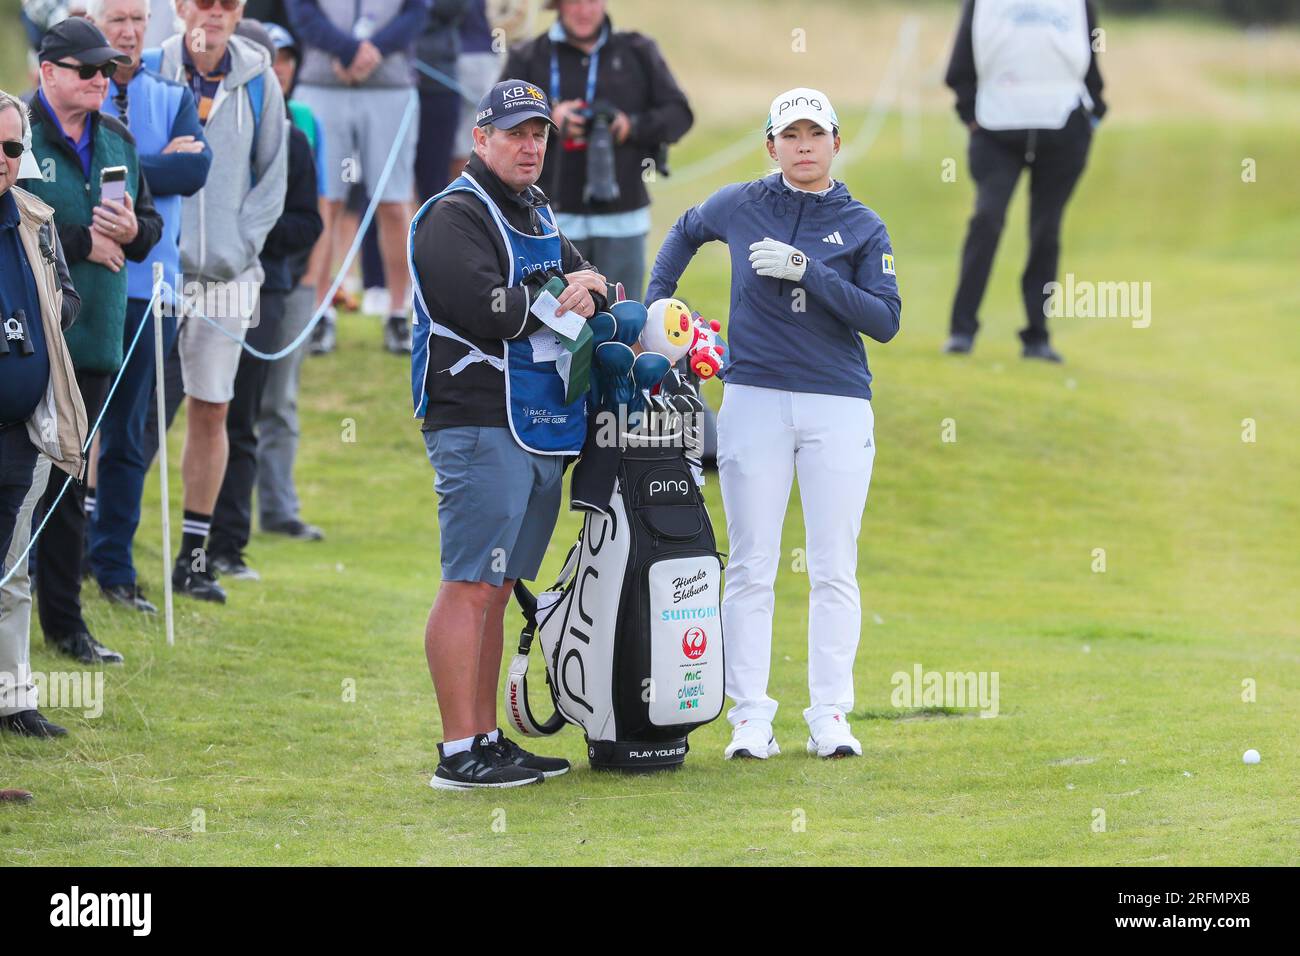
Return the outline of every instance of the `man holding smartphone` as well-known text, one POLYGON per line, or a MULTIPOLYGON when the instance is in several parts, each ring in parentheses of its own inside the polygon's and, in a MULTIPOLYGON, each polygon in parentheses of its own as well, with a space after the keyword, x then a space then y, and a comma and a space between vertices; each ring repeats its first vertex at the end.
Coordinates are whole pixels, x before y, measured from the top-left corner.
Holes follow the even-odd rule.
MULTIPOLYGON (((113 377, 122 364, 127 298, 126 261, 143 262, 162 235, 163 225, 143 176, 133 136, 121 122, 100 112, 112 75, 131 58, 110 46, 98 28, 83 18, 69 18, 46 33, 39 52, 40 87, 31 100, 32 149, 43 176, 29 181, 29 190, 52 207, 73 282, 83 302, 78 322, 65 335, 90 424, 97 420, 113 377)), ((100 645, 90 633, 80 606, 82 547, 85 526, 84 485, 75 482, 54 507, 62 482, 50 482, 42 508, 53 510, 37 546, 37 604, 47 644, 85 663, 120 663, 123 656, 100 645)))
POLYGON ((546 197, 536 186, 553 126, 545 93, 520 79, 497 83, 478 105, 473 154, 461 175, 445 190, 427 201, 412 221, 409 246, 416 305, 412 384, 416 414, 422 416, 425 445, 436 474, 442 579, 425 630, 426 653, 442 719, 441 759, 430 785, 440 789, 520 786, 568 771, 568 761, 532 755, 504 737, 495 719, 505 614, 515 579, 535 579, 558 515, 564 460, 581 450, 587 429, 585 396, 566 404, 566 385, 557 368, 558 338, 544 323, 564 326, 574 314, 585 320, 606 307, 606 281, 559 231, 546 197), (534 310, 546 285, 559 284, 558 307, 534 310))
MULTIPOLYGON (((102 111, 127 125, 135 139, 141 167, 164 225, 163 235, 145 262, 127 263, 127 316, 123 332, 124 346, 141 334, 100 427, 95 487, 87 487, 88 534, 86 558, 103 594, 110 602, 147 613, 157 610, 137 584, 131 544, 140 521, 142 497, 150 461, 145 433, 155 369, 153 319, 148 307, 153 291, 153 262, 162 263, 165 280, 171 286, 181 272, 179 244, 182 200, 205 186, 213 153, 206 141, 192 93, 184 84, 162 78, 142 62, 150 19, 149 0, 87 0, 87 16, 131 62, 114 73, 102 111)), ((177 335, 176 309, 164 298, 162 345, 164 355, 170 354, 177 335)))

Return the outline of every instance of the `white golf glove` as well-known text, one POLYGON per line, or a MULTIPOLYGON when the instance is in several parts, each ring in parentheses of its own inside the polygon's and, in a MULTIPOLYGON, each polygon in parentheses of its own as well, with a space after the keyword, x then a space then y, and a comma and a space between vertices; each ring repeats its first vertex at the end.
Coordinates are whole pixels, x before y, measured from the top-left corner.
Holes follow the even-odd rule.
POLYGON ((770 238, 751 244, 750 262, 755 271, 759 275, 797 282, 801 281, 806 269, 807 259, 805 255, 794 247, 770 238))

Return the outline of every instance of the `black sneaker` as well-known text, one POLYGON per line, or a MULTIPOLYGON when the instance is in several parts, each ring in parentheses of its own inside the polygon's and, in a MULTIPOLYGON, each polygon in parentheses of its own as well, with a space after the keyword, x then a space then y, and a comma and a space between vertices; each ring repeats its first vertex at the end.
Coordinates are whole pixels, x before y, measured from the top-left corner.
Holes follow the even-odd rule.
POLYGON ((432 788, 455 790, 483 788, 508 788, 543 782, 545 778, 541 772, 522 768, 511 763, 497 746, 489 742, 486 735, 478 735, 469 750, 449 756, 443 754, 443 746, 439 743, 440 762, 429 784, 432 788))
POLYGON ((230 577, 235 580, 244 580, 257 581, 261 580, 259 573, 247 565, 242 554, 237 554, 232 556, 220 555, 213 555, 210 560, 210 566, 218 575, 230 577))
POLYGON ((1023 345, 1022 358, 1041 360, 1059 364, 1064 362, 1063 357, 1051 347, 1047 341, 1023 345))
POLYGON ((335 310, 331 309, 324 314, 315 328, 310 338, 310 355, 325 355, 334 351, 337 343, 336 321, 335 310))
POLYGON ((948 354, 969 354, 972 350, 974 341, 972 336, 963 334, 952 334, 947 340, 944 345, 942 351, 948 354))
POLYGON ((23 736, 38 738, 48 738, 64 736, 68 733, 66 729, 47 720, 38 710, 32 709, 10 715, 0 716, 0 730, 23 736))
POLYGON ((298 519, 275 524, 262 523, 261 530, 265 533, 283 535, 297 540, 312 541, 319 541, 324 539, 324 533, 319 527, 306 523, 298 519))
POLYGON ((385 324, 384 337, 384 346, 387 351, 396 354, 410 354, 412 350, 411 332, 409 320, 404 315, 393 315, 388 318, 385 324))
POLYGON ((69 634, 45 634, 45 641, 48 646, 57 652, 86 664, 122 664, 124 660, 123 655, 102 645, 88 631, 82 630, 69 634))
POLYGON ((185 562, 175 564, 173 571, 172 583, 175 591, 198 600, 226 604, 227 595, 210 571, 190 571, 185 562))
POLYGON ((158 612, 156 606, 146 599, 141 588, 137 585, 119 585, 109 588, 101 587, 101 594, 110 603, 141 612, 153 614, 158 612))
POLYGON ((498 727, 498 740, 490 745, 498 750, 512 765, 529 770, 540 771, 547 778, 562 775, 570 770, 570 764, 566 759, 546 757, 532 754, 507 738, 498 727))

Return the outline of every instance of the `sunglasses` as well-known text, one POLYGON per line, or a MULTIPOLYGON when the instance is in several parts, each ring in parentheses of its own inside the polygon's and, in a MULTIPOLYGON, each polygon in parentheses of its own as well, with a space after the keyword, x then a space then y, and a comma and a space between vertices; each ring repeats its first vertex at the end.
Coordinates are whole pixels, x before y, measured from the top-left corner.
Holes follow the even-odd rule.
POLYGON ((50 61, 55 66, 77 72, 80 79, 87 82, 98 73, 107 79, 113 77, 118 67, 118 62, 110 60, 98 65, 75 63, 66 63, 58 61, 50 61))
POLYGON ((21 157, 24 151, 24 144, 20 141, 3 141, 0 146, 2 146, 4 155, 11 159, 17 159, 21 157))
MULTIPOLYGON (((197 8, 204 11, 212 9, 218 2, 218 0, 191 0, 197 8)), ((241 5, 240 0, 219 0, 221 8, 227 12, 232 12, 241 5)))

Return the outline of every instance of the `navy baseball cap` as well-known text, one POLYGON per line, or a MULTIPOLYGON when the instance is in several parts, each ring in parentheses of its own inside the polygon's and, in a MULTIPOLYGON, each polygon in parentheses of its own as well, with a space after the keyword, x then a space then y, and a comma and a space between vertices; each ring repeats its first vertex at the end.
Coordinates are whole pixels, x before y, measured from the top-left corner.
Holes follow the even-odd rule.
POLYGON ((541 118, 554 127, 546 94, 536 86, 523 80, 508 79, 495 84, 480 101, 476 117, 476 125, 481 127, 490 124, 499 129, 509 129, 528 119, 541 118))
POLYGON ((70 57, 84 64, 97 65, 112 61, 124 66, 130 66, 131 57, 110 46, 103 33, 90 21, 80 17, 69 17, 49 29, 43 37, 38 53, 38 58, 41 62, 61 60, 70 57))

